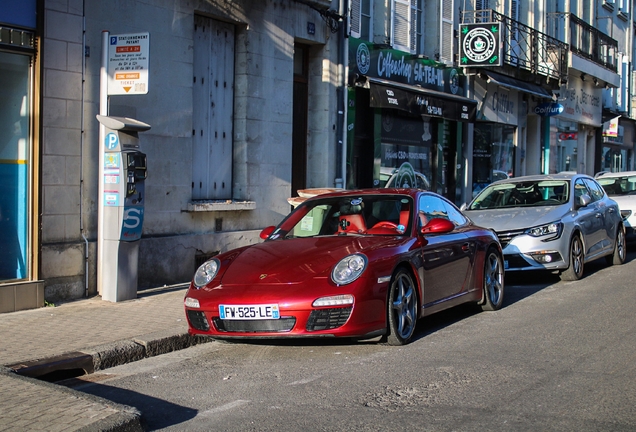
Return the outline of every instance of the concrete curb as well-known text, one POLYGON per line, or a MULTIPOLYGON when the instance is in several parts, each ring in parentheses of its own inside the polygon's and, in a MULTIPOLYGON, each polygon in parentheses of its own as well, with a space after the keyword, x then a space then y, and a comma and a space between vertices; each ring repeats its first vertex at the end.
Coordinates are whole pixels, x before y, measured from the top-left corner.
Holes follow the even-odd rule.
MULTIPOLYGON (((38 403, 45 403, 49 404, 55 399, 56 395, 70 395, 76 400, 78 405, 82 406, 87 403, 96 404, 109 408, 118 412, 76 430, 86 432, 90 431, 111 432, 131 432, 144 431, 141 413, 136 408, 112 402, 102 398, 71 389, 28 377, 18 375, 14 370, 0 366, 0 375, 8 377, 13 380, 20 380, 41 387, 43 395, 47 396, 29 406, 21 406, 22 412, 29 411, 39 412, 38 403)), ((46 425, 42 425, 42 430, 46 429, 46 425)))
POLYGON ((83 370, 83 374, 78 372, 76 376, 87 374, 155 356, 179 350, 210 341, 213 339, 197 336, 192 336, 180 329, 157 332, 135 337, 130 340, 124 340, 88 348, 79 351, 67 353, 58 356, 30 361, 6 366, 20 375, 35 378, 40 378, 53 373, 59 373, 83 370))

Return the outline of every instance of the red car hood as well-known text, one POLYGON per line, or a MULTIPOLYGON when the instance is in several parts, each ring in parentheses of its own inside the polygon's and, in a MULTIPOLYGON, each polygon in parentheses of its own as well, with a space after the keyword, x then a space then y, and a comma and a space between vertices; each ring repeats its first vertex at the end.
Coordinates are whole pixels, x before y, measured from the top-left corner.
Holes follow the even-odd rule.
POLYGON ((222 277, 221 284, 225 286, 237 284, 243 285, 286 284, 293 284, 303 282, 316 277, 328 277, 334 265, 345 256, 358 252, 368 253, 379 248, 393 247, 405 243, 408 239, 389 236, 340 236, 336 237, 316 237, 269 241, 247 248, 231 262, 222 277))

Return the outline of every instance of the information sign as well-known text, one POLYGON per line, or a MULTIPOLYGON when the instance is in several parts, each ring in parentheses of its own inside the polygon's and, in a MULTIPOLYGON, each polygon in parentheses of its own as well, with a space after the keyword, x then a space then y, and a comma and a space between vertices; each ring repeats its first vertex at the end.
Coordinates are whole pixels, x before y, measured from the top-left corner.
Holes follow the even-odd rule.
POLYGON ((108 95, 121 95, 144 94, 148 93, 149 40, 149 32, 144 33, 116 35, 109 35, 108 54, 108 95))

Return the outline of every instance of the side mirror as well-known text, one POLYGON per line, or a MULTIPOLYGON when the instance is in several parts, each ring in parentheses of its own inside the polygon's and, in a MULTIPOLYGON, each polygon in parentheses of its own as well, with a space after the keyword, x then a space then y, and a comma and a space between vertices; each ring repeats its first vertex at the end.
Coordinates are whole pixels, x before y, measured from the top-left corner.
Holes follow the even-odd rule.
POLYGON ((421 230, 421 234, 425 234, 434 233, 438 234, 442 233, 446 233, 450 232, 454 230, 455 226, 451 221, 447 219, 437 218, 432 218, 421 230))
POLYGON ((592 201, 591 197, 587 194, 584 194, 580 196, 577 204, 577 208, 585 207, 591 203, 592 201))
POLYGON ((265 240, 265 239, 269 238, 269 237, 274 230, 275 230, 275 226, 269 226, 265 228, 260 232, 260 238, 265 240))
POLYGON ((468 203, 463 203, 460 207, 460 211, 464 212, 463 211, 468 207, 467 204, 468 203))

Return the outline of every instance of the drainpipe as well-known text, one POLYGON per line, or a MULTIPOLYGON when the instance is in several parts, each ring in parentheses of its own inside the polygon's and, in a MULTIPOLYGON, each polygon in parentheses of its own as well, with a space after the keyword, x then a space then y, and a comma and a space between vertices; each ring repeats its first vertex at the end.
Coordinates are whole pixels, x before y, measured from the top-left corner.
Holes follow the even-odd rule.
POLYGON ((333 185, 337 188, 344 188, 346 184, 346 149, 347 145, 346 140, 346 105, 345 100, 347 96, 346 87, 348 48, 347 38, 348 30, 348 0, 339 0, 339 14, 343 19, 339 30, 338 63, 338 85, 336 93, 337 101, 337 110, 336 137, 337 141, 336 152, 336 177, 333 185))
POLYGON ((80 200, 79 204, 80 222, 80 230, 82 238, 85 243, 85 297, 89 297, 89 285, 88 280, 89 276, 88 272, 89 268, 89 243, 84 231, 83 213, 84 179, 84 174, 83 153, 85 141, 84 105, 85 76, 86 46, 86 33, 85 0, 82 3, 82 64, 81 75, 82 81, 81 85, 80 124, 81 129, 80 140, 80 200))

